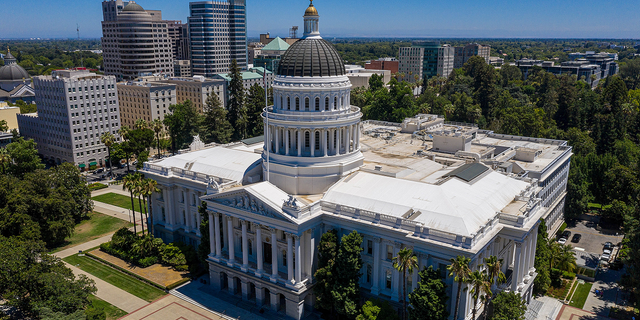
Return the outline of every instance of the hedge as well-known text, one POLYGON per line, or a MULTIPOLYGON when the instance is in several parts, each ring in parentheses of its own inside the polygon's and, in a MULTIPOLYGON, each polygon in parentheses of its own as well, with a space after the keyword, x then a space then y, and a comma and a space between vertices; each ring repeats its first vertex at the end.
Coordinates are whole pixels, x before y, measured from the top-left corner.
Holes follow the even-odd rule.
POLYGON ((88 187, 90 191, 94 191, 103 189, 108 188, 108 186, 104 184, 96 182, 97 183, 93 183, 89 185, 88 186, 88 187))

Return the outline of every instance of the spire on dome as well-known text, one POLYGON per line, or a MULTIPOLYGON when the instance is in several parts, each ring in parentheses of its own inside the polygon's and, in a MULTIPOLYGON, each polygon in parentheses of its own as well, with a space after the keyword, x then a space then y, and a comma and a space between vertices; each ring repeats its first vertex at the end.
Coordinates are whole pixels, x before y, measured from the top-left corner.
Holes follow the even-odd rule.
POLYGON ((318 16, 318 14, 317 10, 314 6, 312 2, 314 1, 312 0, 310 0, 310 4, 308 8, 307 8, 305 12, 305 16, 318 16))
POLYGON ((317 10, 313 4, 313 0, 310 0, 310 6, 306 9, 304 17, 304 31, 303 38, 316 38, 320 39, 319 26, 319 16, 317 10))
POLYGON ((10 52, 10 50, 8 47, 7 51, 7 55, 5 55, 4 59, 5 65, 9 65, 15 63, 16 63, 16 59, 14 57, 10 52))

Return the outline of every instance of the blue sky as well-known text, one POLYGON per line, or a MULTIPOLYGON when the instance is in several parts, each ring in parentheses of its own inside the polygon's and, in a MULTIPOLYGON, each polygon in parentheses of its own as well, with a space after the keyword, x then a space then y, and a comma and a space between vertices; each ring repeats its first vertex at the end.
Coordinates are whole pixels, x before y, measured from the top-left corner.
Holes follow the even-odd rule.
MULTIPOLYGON (((487 0, 483 1, 461 0, 440 0, 436 1, 410 0, 383 1, 379 0, 316 0, 315 5, 321 15, 320 30, 325 37, 487 37, 507 38, 511 37, 572 38, 640 38, 640 1, 550 0, 527 1, 519 0, 487 0)), ((102 18, 101 0, 3 0, 0 11, 0 38, 21 38, 42 37, 67 38, 76 36, 76 22, 80 25, 82 38, 96 38, 101 36, 100 22, 102 18)), ((302 16, 309 1, 301 0, 285 0, 269 1, 247 0, 248 35, 253 38, 264 32, 270 32, 272 36, 287 36, 289 27, 295 25, 302 27, 302 16)), ((186 21, 189 0, 140 0, 136 2, 146 9, 161 9, 165 19, 186 21)))

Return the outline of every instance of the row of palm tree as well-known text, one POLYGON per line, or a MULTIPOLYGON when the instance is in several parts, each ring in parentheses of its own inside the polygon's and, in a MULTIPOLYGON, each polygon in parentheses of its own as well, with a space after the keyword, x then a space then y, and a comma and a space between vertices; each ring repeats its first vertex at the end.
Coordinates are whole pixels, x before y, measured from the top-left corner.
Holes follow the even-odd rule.
MULTIPOLYGON (((141 225, 143 236, 144 234, 144 221, 143 212, 144 210, 144 215, 148 217, 147 222, 148 228, 152 228, 153 224, 153 215, 147 211, 147 201, 150 200, 151 195, 155 192, 160 192, 156 181, 152 179, 146 178, 140 173, 133 174, 129 174, 123 178, 123 190, 130 191, 131 203, 131 207, 134 208, 134 197, 137 197, 140 210, 140 215, 142 223, 141 225)), ((134 231, 137 235, 136 225, 134 222, 134 231)), ((134 211, 134 221, 135 219, 135 209, 134 211)), ((149 234, 149 230, 147 228, 147 234, 149 234)), ((153 233, 152 229, 151 233, 153 233)))
POLYGON ((450 260, 451 264, 447 268, 449 272, 449 276, 453 276, 458 285, 453 319, 457 319, 461 291, 465 285, 464 291, 470 289, 470 293, 473 300, 473 319, 476 319, 478 299, 486 306, 483 312, 485 320, 487 314, 486 312, 493 296, 494 283, 502 283, 506 282, 506 278, 504 274, 501 270, 503 265, 503 260, 493 256, 484 259, 484 264, 479 264, 476 270, 472 271, 470 265, 471 259, 464 256, 458 256, 450 260))

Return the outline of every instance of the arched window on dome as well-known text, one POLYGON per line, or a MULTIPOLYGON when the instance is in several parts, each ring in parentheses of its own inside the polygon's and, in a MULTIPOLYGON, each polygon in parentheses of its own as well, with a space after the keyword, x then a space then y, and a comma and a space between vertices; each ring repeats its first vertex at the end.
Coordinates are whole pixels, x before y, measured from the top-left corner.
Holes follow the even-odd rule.
POLYGON ((329 97, 326 97, 325 100, 325 106, 324 110, 327 111, 329 110, 329 97))
POLYGON ((304 147, 307 148, 311 147, 310 146, 310 135, 309 131, 306 131, 305 134, 305 143, 304 147))
POLYGON ((287 110, 291 110, 291 103, 290 99, 291 101, 290 97, 287 97, 287 110))
POLYGON ((280 103, 280 109, 283 109, 284 103, 283 96, 281 96, 280 103))
POLYGON ((336 110, 337 108, 337 104, 338 102, 337 97, 334 97, 334 101, 333 110, 336 110))
POLYGON ((320 149, 320 133, 321 132, 317 131, 315 133, 315 144, 314 148, 312 152, 320 149))
POLYGON ((305 100, 305 111, 309 111, 310 106, 309 108, 309 106, 310 102, 308 97, 306 97, 305 100))
POLYGON ((300 102, 298 97, 296 97, 295 104, 296 104, 295 109, 297 111, 301 110, 300 109, 300 102))
POLYGON ((319 111, 320 109, 320 100, 317 96, 315 99, 315 111, 319 111))

